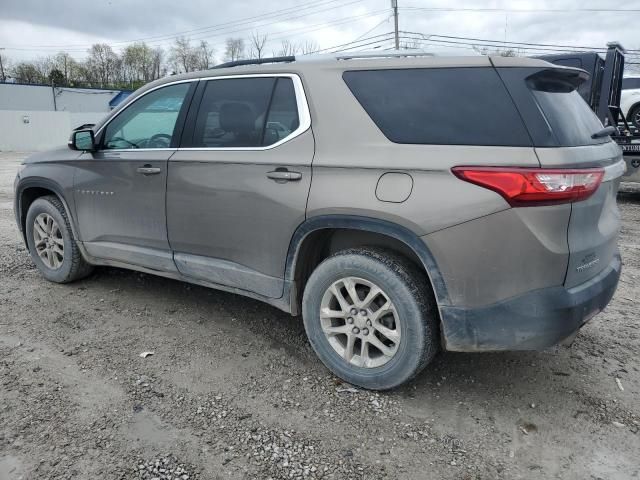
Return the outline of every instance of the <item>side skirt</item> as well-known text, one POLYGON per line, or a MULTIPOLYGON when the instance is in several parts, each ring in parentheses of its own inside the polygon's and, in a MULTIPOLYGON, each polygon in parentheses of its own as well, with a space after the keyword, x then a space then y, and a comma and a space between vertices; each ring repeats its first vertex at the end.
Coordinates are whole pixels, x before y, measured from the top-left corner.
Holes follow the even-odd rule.
POLYGON ((157 270, 137 265, 115 260, 100 259, 89 256, 86 260, 93 265, 114 267, 126 269, 159 276, 197 285, 240 295, 264 302, 292 315, 297 315, 299 312, 293 312, 291 308, 291 295, 295 290, 295 286, 292 282, 284 281, 284 291, 281 298, 269 298, 249 291, 187 276, 175 271, 167 271, 157 270))

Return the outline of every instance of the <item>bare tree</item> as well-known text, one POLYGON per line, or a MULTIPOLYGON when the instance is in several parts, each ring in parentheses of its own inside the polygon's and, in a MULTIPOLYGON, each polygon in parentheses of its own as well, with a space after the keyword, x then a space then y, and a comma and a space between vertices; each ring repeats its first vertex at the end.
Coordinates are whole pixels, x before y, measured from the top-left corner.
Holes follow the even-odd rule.
POLYGON ((121 63, 119 58, 108 44, 94 44, 89 50, 89 56, 86 63, 87 69, 92 72, 93 76, 102 87, 106 86, 117 78, 121 63))
POLYGON ((1 48, 0 50, 0 82, 4 82, 7 78, 7 74, 11 69, 10 63, 8 57, 2 53, 1 48))
POLYGON ((153 79, 157 79, 166 74, 166 67, 163 66, 163 62, 164 52, 162 48, 158 47, 153 50, 152 56, 153 74, 153 79))
POLYGON ((176 40, 170 51, 170 60, 177 71, 188 72, 193 71, 197 69, 198 61, 197 55, 195 49, 192 47, 189 39, 185 37, 178 37, 176 40))
POLYGON ((291 56, 295 55, 298 50, 298 46, 294 43, 287 39, 281 41, 281 46, 279 51, 278 52, 277 56, 291 56))
POLYGON ((250 57, 255 58, 262 59, 264 51, 267 40, 267 34, 261 35, 257 32, 253 32, 251 35, 250 57))
POLYGON ((46 83, 50 72, 55 68, 55 63, 53 58, 49 56, 45 57, 38 57, 35 61, 31 62, 37 71, 41 82, 46 83))
POLYGON ((69 53, 65 52, 59 52, 54 58, 55 68, 61 72, 64 77, 64 81, 65 85, 69 85, 75 75, 77 67, 77 62, 71 57, 69 53))
POLYGON ((18 82, 23 83, 38 83, 43 81, 38 70, 33 63, 29 62, 19 62, 13 69, 13 76, 18 82))
POLYGON ((245 54, 245 44, 243 38, 233 38, 231 37, 226 39, 225 59, 228 61, 235 61, 244 58, 245 54))
POLYGON ((209 46, 208 42, 202 40, 199 45, 195 51, 196 58, 197 62, 197 69, 201 70, 205 70, 210 68, 214 63, 214 54, 215 52, 213 48, 209 46))
POLYGON ((310 54, 317 52, 320 48, 318 43, 312 40, 308 40, 306 41, 300 45, 300 50, 303 55, 310 54))

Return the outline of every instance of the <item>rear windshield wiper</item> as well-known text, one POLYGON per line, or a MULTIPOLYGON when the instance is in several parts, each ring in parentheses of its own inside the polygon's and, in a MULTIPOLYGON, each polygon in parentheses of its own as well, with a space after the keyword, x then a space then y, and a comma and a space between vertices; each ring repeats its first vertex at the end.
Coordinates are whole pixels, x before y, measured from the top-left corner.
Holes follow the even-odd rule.
POLYGON ((591 135, 591 139, 596 139, 601 138, 615 134, 618 130, 613 126, 609 126, 605 127, 599 131, 591 135))

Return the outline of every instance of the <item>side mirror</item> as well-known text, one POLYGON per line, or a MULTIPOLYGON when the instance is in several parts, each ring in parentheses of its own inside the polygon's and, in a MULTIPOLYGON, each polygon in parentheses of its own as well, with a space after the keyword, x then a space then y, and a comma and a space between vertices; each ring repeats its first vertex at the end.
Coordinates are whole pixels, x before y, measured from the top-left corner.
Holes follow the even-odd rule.
POLYGON ((68 143, 69 147, 74 150, 89 151, 95 151, 95 143, 94 132, 90 129, 85 130, 81 130, 73 131, 70 139, 68 143))

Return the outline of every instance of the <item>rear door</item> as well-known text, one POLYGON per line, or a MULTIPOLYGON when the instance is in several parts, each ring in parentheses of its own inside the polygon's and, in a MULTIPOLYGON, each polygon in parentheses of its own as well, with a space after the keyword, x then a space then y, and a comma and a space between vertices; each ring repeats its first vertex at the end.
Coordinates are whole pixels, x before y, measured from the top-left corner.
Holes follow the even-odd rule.
POLYGON ((607 268, 618 254, 617 239, 620 226, 620 216, 617 206, 616 197, 621 177, 625 169, 620 147, 607 136, 592 135, 603 129, 603 125, 576 90, 584 79, 584 73, 576 69, 544 68, 497 68, 500 74, 507 85, 530 132, 541 167, 552 168, 600 168, 604 170, 602 182, 596 192, 585 200, 572 203, 568 232, 569 260, 565 284, 569 288, 585 282, 607 268))
POLYGON ((266 297, 278 298, 282 295, 285 261, 290 240, 296 228, 304 219, 311 178, 311 166, 314 150, 309 113, 301 81, 296 75, 274 74, 225 77, 203 80, 193 100, 200 106, 190 110, 181 148, 170 158, 167 188, 167 219, 169 240, 177 267, 182 274, 221 285, 253 292, 266 297))

